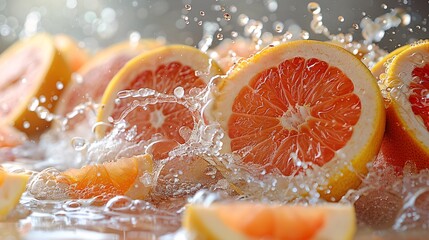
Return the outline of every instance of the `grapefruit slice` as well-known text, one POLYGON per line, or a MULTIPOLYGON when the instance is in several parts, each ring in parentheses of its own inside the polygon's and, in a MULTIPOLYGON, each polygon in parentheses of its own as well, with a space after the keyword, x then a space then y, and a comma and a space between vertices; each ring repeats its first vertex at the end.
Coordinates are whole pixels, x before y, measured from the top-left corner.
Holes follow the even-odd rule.
POLYGON ((68 84, 71 73, 67 65, 57 50, 51 37, 46 34, 39 34, 31 38, 19 41, 6 50, 0 57, 0 72, 2 72, 0 79, 0 125, 9 125, 13 124, 16 128, 26 133, 31 136, 40 134, 49 127, 50 122, 39 117, 36 112, 30 110, 29 107, 35 98, 39 102, 38 106, 43 107, 52 112, 63 89, 56 86, 60 85, 64 86, 68 84))
POLYGON ((29 179, 29 174, 24 174, 10 173, 0 167, 0 221, 5 219, 11 210, 15 208, 15 207, 19 202, 21 196, 26 189, 27 183, 29 179))
MULTIPOLYGON (((125 109, 130 106, 134 99, 121 99, 119 104, 114 102, 118 93, 122 90, 137 90, 143 88, 153 89, 157 92, 174 95, 174 90, 178 87, 182 87, 184 91, 184 95, 188 95, 190 90, 194 88, 204 88, 213 77, 222 74, 222 72, 215 62, 208 58, 208 56, 195 48, 183 45, 172 45, 156 49, 148 53, 138 56, 125 65, 114 78, 107 88, 101 102, 103 106, 98 114, 97 122, 108 122, 109 117, 112 117, 113 121, 117 121, 125 109), (203 74, 197 76, 197 71, 203 74)), ((168 140, 172 140, 183 144, 185 141, 179 133, 180 127, 187 127, 192 130, 194 126, 194 121, 190 112, 183 106, 177 103, 157 103, 149 106, 144 109, 140 107, 135 109, 125 116, 124 120, 128 122, 131 127, 136 126, 138 135, 136 141, 150 139, 155 132, 161 134, 168 140)), ((98 137, 103 137, 106 133, 106 129, 102 128, 97 128, 96 133, 98 137)))
POLYGON ((145 177, 149 177, 149 181, 154 168, 152 159, 150 155, 140 155, 129 158, 124 158, 120 159, 115 162, 109 162, 101 164, 84 166, 80 169, 70 169, 63 172, 57 177, 58 182, 69 186, 70 193, 70 197, 77 199, 86 199, 98 196, 102 196, 106 199, 119 195, 125 195, 134 199, 143 199, 147 198, 152 188, 150 184, 145 183, 145 177))
POLYGON ((89 55, 87 51, 79 46, 79 45, 74 39, 67 35, 63 34, 59 34, 54 36, 54 42, 56 47, 61 54, 68 65, 72 72, 75 72, 88 61, 89 57, 89 55))
POLYGON ((414 162, 418 169, 429 168, 429 89, 429 40, 416 44, 404 50, 395 57, 388 70, 386 84, 391 90, 388 96, 390 101, 386 111, 387 117, 385 137, 382 144, 381 150, 385 161, 397 167, 402 168, 407 161, 414 162))
POLYGON ((291 239, 295 240, 300 239, 325 239, 340 240, 353 239, 356 229, 356 222, 354 208, 349 205, 339 205, 333 204, 314 206, 269 205, 256 203, 235 202, 231 203, 216 203, 209 206, 195 205, 189 205, 184 213, 183 224, 184 228, 190 232, 191 236, 195 236, 195 239, 211 239, 209 240, 224 239, 291 239))
POLYGON ((11 147, 15 147, 22 144, 26 139, 26 138, 25 134, 24 134, 12 127, 5 125, 4 126, 0 126, 0 148, 6 147, 11 148, 11 147))
MULTIPOLYGON (((107 86, 117 72, 132 58, 144 52, 154 49, 163 45, 161 41, 147 39, 136 42, 125 42, 119 43, 101 51, 98 53, 79 69, 72 82, 66 89, 60 100, 56 113, 62 116, 71 113, 76 106, 91 100, 97 103, 99 102, 107 86)), ((83 120, 83 117, 75 117, 69 125, 71 128, 76 124, 83 120)))
POLYGON ((322 195, 329 200, 338 200, 351 188, 357 187, 360 183, 359 175, 367 173, 366 164, 373 159, 378 152, 384 131, 385 115, 381 94, 374 78, 365 65, 346 50, 328 43, 304 40, 284 44, 266 49, 234 68, 227 79, 221 83, 213 107, 214 116, 226 132, 223 142, 225 152, 233 152, 241 155, 244 163, 256 164, 270 171, 277 169, 284 175, 301 174, 307 163, 326 171, 328 191, 321 191, 322 195))

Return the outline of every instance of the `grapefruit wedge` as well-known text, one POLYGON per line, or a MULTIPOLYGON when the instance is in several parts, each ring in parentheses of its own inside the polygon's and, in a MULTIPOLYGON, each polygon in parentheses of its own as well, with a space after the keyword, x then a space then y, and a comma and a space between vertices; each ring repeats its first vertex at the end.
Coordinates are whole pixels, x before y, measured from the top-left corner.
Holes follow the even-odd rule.
POLYGON ((382 146, 381 151, 385 160, 395 166, 402 168, 407 161, 414 162, 418 169, 422 169, 429 168, 429 41, 425 41, 413 45, 399 53, 394 59, 389 68, 387 73, 386 84, 391 90, 388 96, 390 101, 386 110, 387 114, 386 131, 382 146))
MULTIPOLYGON (((204 88, 213 77, 223 73, 215 62, 210 60, 207 55, 195 48, 183 45, 170 45, 140 55, 129 62, 121 69, 108 86, 101 101, 102 107, 98 114, 97 121, 102 122, 110 122, 118 121, 124 110, 129 108, 135 98, 122 99, 118 104, 115 100, 118 96, 118 92, 125 90, 138 90, 142 88, 146 88, 154 90, 160 93, 169 94, 173 95, 176 88, 183 87, 183 95, 188 95, 190 90, 196 88, 204 88), (197 71, 203 73, 197 76, 197 71)), ((179 133, 180 127, 187 127, 192 130, 194 126, 194 121, 191 114, 187 108, 177 103, 156 103, 145 108, 139 107, 128 113, 124 118, 130 127, 136 126, 138 135, 136 141, 149 139, 156 133, 161 134, 168 140, 172 140, 178 143, 184 143, 185 141, 179 133)), ((96 133, 98 137, 102 137, 107 133, 105 128, 97 128, 96 133)))
POLYGON ((216 203, 209 206, 195 205, 189 205, 184 214, 183 221, 183 225, 193 239, 222 240, 233 239, 238 240, 243 239, 275 239, 292 240, 321 239, 342 240, 353 239, 356 229, 356 222, 354 208, 348 205, 341 205, 331 204, 315 206, 269 205, 265 204, 240 202, 235 202, 231 203, 216 203))
POLYGON ((39 34, 33 37, 19 41, 6 50, 0 57, 0 72, 2 72, 0 79, 0 125, 12 125, 31 136, 40 134, 49 127, 50 122, 38 116, 34 111, 30 110, 30 105, 36 98, 38 101, 38 107, 43 107, 50 111, 53 111, 62 92, 62 88, 57 87, 60 85, 64 86, 68 84, 71 73, 69 67, 56 49, 52 37, 46 34, 39 34))
POLYGON ((125 195, 134 199, 145 199, 149 196, 152 186, 144 182, 145 176, 149 177, 148 181, 150 182, 150 176, 153 172, 154 167, 152 159, 150 155, 140 155, 132 157, 120 159, 114 162, 109 162, 101 164, 83 166, 81 169, 70 169, 63 172, 57 177, 58 182, 68 186, 69 192, 69 196, 76 199, 86 199, 98 196, 103 196, 106 200, 118 195, 125 195))
POLYGON ((0 221, 5 219, 11 210, 15 208, 15 207, 19 202, 21 196, 26 189, 27 184, 30 176, 27 174, 10 173, 5 170, 0 166, 0 221))
MULTIPOLYGON (((107 86, 117 72, 132 58, 144 52, 154 49, 163 45, 163 42, 155 40, 148 39, 137 42, 129 42, 129 41, 116 44, 99 52, 82 66, 77 72, 70 85, 66 88, 64 93, 57 108, 56 113, 62 116, 68 114, 72 114, 74 108, 78 105, 91 100, 97 103, 99 102, 107 86)), ((84 119, 81 117, 75 117, 69 125, 71 128, 84 119)))
POLYGON ((351 188, 357 187, 360 183, 360 176, 367 173, 366 164, 373 159, 378 152, 384 131, 385 115, 383 101, 375 79, 365 65, 350 53, 340 47, 327 43, 303 40, 284 44, 264 50, 235 67, 227 79, 220 84, 219 93, 215 98, 213 109, 214 116, 226 132, 223 151, 236 153, 241 156, 243 162, 262 167, 268 171, 278 170, 284 175, 304 174, 315 168, 325 172, 327 184, 321 188, 321 195, 329 200, 338 200, 351 188))

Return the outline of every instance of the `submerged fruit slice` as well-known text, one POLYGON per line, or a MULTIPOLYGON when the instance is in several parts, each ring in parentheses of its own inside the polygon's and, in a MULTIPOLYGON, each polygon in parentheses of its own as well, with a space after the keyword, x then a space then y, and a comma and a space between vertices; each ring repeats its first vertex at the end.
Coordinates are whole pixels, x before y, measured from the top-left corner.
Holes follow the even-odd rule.
POLYGON ((367 173, 366 165, 378 152, 384 129, 385 114, 382 98, 375 80, 367 68, 356 58, 344 49, 327 43, 312 41, 295 41, 264 50, 235 68, 227 79, 221 83, 219 93, 214 102, 215 117, 227 133, 223 140, 224 144, 224 151, 232 151, 241 155, 244 162, 260 165, 267 170, 277 169, 285 175, 300 174, 309 163, 309 169, 321 167, 327 173, 329 193, 320 192, 330 200, 337 200, 346 193, 348 189, 357 187, 361 181, 358 175, 367 173))
POLYGON ((0 126, 0 148, 7 147, 15 147, 22 144, 26 139, 26 135, 22 133, 11 127, 4 125, 5 126, 0 126))
POLYGON ((418 169, 429 168, 429 64, 429 41, 417 44, 406 49, 397 55, 389 67, 386 85, 391 89, 389 96, 390 103, 387 108, 387 116, 386 131, 382 146, 381 151, 386 161, 401 168, 408 161, 414 162, 418 169))
POLYGON ((0 57, 0 71, 2 74, 0 78, 0 125, 9 124, 13 124, 18 129, 30 135, 39 134, 50 126, 50 122, 39 117, 34 111, 30 111, 30 105, 36 98, 38 101, 38 106, 43 107, 52 112, 62 91, 58 86, 64 86, 68 84, 71 73, 67 65, 55 47, 52 38, 46 34, 39 34, 31 38, 19 41, 5 51, 0 57))
POLYGON ((67 35, 63 34, 59 34, 54 36, 54 42, 56 47, 68 65, 72 72, 75 72, 88 61, 89 57, 89 55, 85 49, 81 48, 77 42, 74 39, 67 35))
POLYGON ((6 171, 0 167, 0 221, 5 219, 11 210, 15 208, 15 207, 19 202, 21 196, 26 189, 27 183, 30 176, 27 174, 22 174, 10 173, 6 171))
MULTIPOLYGON (((56 113, 63 116, 72 112, 77 105, 91 100, 97 103, 99 102, 107 86, 117 72, 132 58, 144 52, 154 49, 163 45, 164 43, 160 41, 147 39, 136 42, 129 42, 129 41, 117 44, 101 51, 90 60, 78 71, 70 85, 66 88, 64 93, 60 100, 60 104, 57 108, 56 113)), ((83 118, 75 117, 70 127, 84 119, 83 118)))
POLYGON ((353 207, 348 205, 336 205, 332 204, 316 206, 267 205, 255 203, 241 203, 237 202, 224 204, 220 203, 208 206, 194 205, 189 205, 184 214, 183 225, 196 239, 218 240, 229 239, 291 239, 295 240, 300 239, 325 239, 340 240, 353 239, 356 229, 356 221, 353 207))
POLYGON ((80 169, 70 169, 61 173, 58 178, 58 182, 68 185, 70 190, 70 196, 73 198, 81 198, 85 199, 99 196, 103 196, 106 200, 117 195, 124 195, 136 199, 144 199, 148 197, 151 187, 142 180, 146 176, 150 177, 154 168, 152 159, 150 155, 140 155, 135 157, 118 159, 116 162, 111 162, 94 165, 87 165, 80 169))
MULTIPOLYGON (((98 122, 107 122, 110 115, 114 121, 118 121, 121 117, 124 110, 130 108, 135 98, 120 99, 119 103, 114 102, 121 90, 138 90, 142 88, 146 88, 154 90, 161 93, 173 95, 176 88, 180 87, 183 88, 183 95, 188 95, 191 89, 198 88, 205 88, 207 83, 215 76, 222 73, 219 67, 206 55, 197 49, 188 46, 180 45, 172 45, 157 49, 145 54, 140 55, 132 60, 117 74, 109 85, 102 99, 103 108, 98 113, 98 122)), ((180 127, 187 127, 192 130, 194 126, 194 121, 191 112, 181 104, 172 102, 174 103, 157 103, 145 106, 146 108, 138 107, 127 114, 123 119, 129 123, 130 127, 137 126, 138 137, 134 140, 148 140, 156 133, 162 134, 165 138, 181 143, 185 141, 179 133, 180 127)), ((97 134, 100 138, 106 134, 105 129, 97 128, 97 134)))

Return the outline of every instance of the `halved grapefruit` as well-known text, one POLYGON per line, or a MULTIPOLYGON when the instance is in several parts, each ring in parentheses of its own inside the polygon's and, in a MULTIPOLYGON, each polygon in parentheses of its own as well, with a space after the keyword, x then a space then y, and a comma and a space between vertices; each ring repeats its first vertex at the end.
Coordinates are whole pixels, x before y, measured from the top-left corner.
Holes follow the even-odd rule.
POLYGON ((386 81, 386 85, 391 89, 388 96, 390 101, 386 110, 387 117, 385 137, 382 144, 381 151, 385 160, 395 166, 402 168, 407 161, 414 162, 418 169, 429 168, 429 64, 429 41, 425 41, 413 45, 400 53, 395 57, 388 70, 386 81))
MULTIPOLYGON (((72 112, 77 105, 91 100, 97 103, 99 102, 107 86, 117 72, 132 58, 144 52, 154 49, 163 45, 162 41, 148 39, 137 42, 130 42, 130 41, 119 43, 101 51, 83 65, 77 72, 70 85, 66 88, 64 93, 56 110, 56 113, 62 116, 72 112)), ((83 120, 83 117, 76 116, 68 127, 72 127, 79 122, 83 120)))
POLYGON ((360 176, 367 173, 366 164, 373 159, 378 152, 384 131, 385 113, 382 98, 375 79, 365 65, 350 53, 340 47, 327 43, 306 40, 287 43, 264 50, 235 67, 228 77, 219 85, 219 94, 215 98, 213 106, 214 118, 218 120, 227 134, 223 139, 225 152, 234 152, 241 156, 244 163, 256 164, 270 171, 277 169, 284 175, 303 174, 304 166, 308 164, 326 171, 327 184, 320 193, 328 200, 338 200, 351 188, 357 187, 360 183, 360 176))
POLYGON ((151 175, 154 170, 153 162, 151 156, 147 154, 145 155, 140 155, 128 158, 123 158, 116 161, 93 165, 89 165, 85 166, 80 169, 70 169, 60 173, 57 177, 57 181, 68 186, 69 192, 69 196, 76 199, 84 199, 101 196, 106 200, 118 195, 125 195, 134 199, 147 199, 152 188, 151 182, 151 175), (145 176, 147 183, 145 182, 145 176))
POLYGON ((258 203, 236 202, 230 203, 216 203, 208 206, 196 205, 191 204, 187 208, 184 214, 183 221, 183 225, 193 239, 221 240, 228 239, 281 239, 286 240, 323 239, 340 240, 353 239, 356 229, 356 223, 355 214, 353 206, 347 205, 330 204, 310 206, 276 205, 271 205, 258 203))
POLYGON ((31 136, 40 134, 49 127, 50 122, 38 116, 35 112, 30 109, 30 104, 37 99, 38 103, 38 107, 43 107, 50 111, 53 111, 62 92, 62 88, 57 87, 58 85, 65 86, 69 83, 71 72, 64 60, 55 47, 52 37, 46 34, 39 34, 33 37, 19 41, 5 51, 0 57, 0 72, 2 72, 0 79, 0 125, 12 125, 31 136))
MULTIPOLYGON (((215 62, 210 59, 207 55, 195 48, 183 45, 172 45, 159 48, 134 58, 121 69, 108 86, 101 101, 102 107, 98 114, 97 122, 109 122, 109 117, 111 117, 111 121, 117 121, 120 117, 124 110, 130 106, 134 98, 122 99, 118 104, 115 100, 121 90, 138 90, 142 88, 152 89, 160 93, 169 94, 173 95, 176 88, 182 87, 184 95, 188 95, 190 90, 196 88, 205 88, 207 84, 213 77, 223 73, 215 62), (197 75, 198 72, 202 74, 197 75)), ((131 127, 136 126, 138 135, 136 141, 149 139, 156 133, 161 134, 167 139, 182 143, 186 142, 179 133, 180 127, 187 127, 192 130, 194 126, 194 121, 192 115, 187 108, 177 103, 156 103, 145 108, 139 107, 127 114, 124 119, 131 127)), ((102 137, 108 132, 103 128, 97 128, 96 133, 98 137, 102 137)))

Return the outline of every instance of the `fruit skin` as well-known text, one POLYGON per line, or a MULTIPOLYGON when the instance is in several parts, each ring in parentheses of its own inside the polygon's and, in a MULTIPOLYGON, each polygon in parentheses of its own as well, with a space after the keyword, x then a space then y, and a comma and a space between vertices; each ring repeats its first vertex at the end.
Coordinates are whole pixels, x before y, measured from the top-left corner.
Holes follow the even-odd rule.
POLYGON ((386 108, 387 117, 385 134, 381 148, 381 155, 387 163, 397 167, 397 171, 401 171, 407 162, 409 161, 415 164, 418 170, 429 168, 429 143, 424 141, 422 138, 417 136, 417 132, 423 136, 427 136, 428 130, 418 122, 419 117, 413 113, 408 101, 408 99, 402 99, 402 95, 392 97, 406 78, 411 78, 411 72, 403 74, 404 78, 400 79, 398 72, 404 72, 402 68, 408 68, 404 65, 413 65, 408 58, 418 51, 425 51, 425 55, 429 53, 429 41, 411 46, 402 51, 396 56, 388 70, 388 76, 385 84, 393 90, 387 96, 388 100, 388 104, 386 108), (408 122, 404 118, 401 112, 407 114, 408 122), (404 101, 406 106, 400 104, 404 101))
MULTIPOLYGON (((378 89, 374 92, 375 96, 373 104, 375 106, 376 116, 369 124, 373 124, 374 130, 368 138, 370 141, 363 143, 362 149, 354 156, 349 160, 351 167, 347 164, 337 171, 331 174, 325 187, 320 187, 319 192, 321 197, 329 201, 339 201, 344 194, 350 189, 356 188, 360 185, 362 177, 366 175, 368 171, 366 167, 367 163, 374 160, 380 148, 384 132, 386 119, 383 99, 376 81, 369 69, 363 65, 361 61, 348 51, 336 45, 328 43, 311 40, 299 40, 276 46, 282 48, 311 49, 311 44, 320 45, 334 49, 340 53, 349 56, 347 60, 350 68, 360 66, 364 72, 365 77, 370 85, 372 89, 378 89)), ((245 61, 240 62, 233 70, 227 79, 219 85, 219 93, 228 85, 228 82, 234 81, 235 76, 240 74, 241 70, 254 62, 262 61, 260 59, 271 54, 273 58, 280 62, 282 56, 276 54, 274 47, 270 47, 258 53, 253 57, 245 61)), ((216 103, 217 99, 214 104, 214 112, 219 111, 226 111, 220 110, 216 103)), ((217 116, 215 115, 210 116, 218 120, 225 117, 221 115, 217 116)), ((223 143, 229 148, 229 142, 223 143)), ((365 116, 361 115, 360 120, 365 116)), ((361 141, 361 139, 356 139, 356 141, 361 141)), ((227 97, 224 95, 219 98, 227 97)), ((252 73, 258 70, 256 70, 252 70, 252 73)), ((311 51, 309 50, 301 50, 304 51, 311 51)), ((324 53, 318 53, 323 55, 324 53)), ((340 69, 343 71, 346 69, 340 69)), ((225 126, 221 126, 225 129, 225 126)), ((329 164, 328 162, 325 166, 329 164)))
POLYGON ((9 173, 4 170, 0 167, 0 221, 4 220, 12 209, 18 204, 22 194, 25 190, 30 177, 30 175, 26 174, 9 173))
POLYGON ((42 45, 38 50, 41 51, 45 51, 43 56, 49 56, 48 67, 41 75, 43 79, 39 81, 32 91, 15 109, 9 116, 4 119, 0 119, 0 125, 6 124, 7 125, 11 124, 19 130, 25 133, 30 137, 38 137, 39 135, 50 127, 51 122, 38 117, 36 113, 28 109, 28 105, 34 97, 38 98, 43 95, 46 99, 45 103, 40 101, 39 105, 47 109, 52 112, 55 108, 57 101, 56 99, 60 97, 62 90, 57 89, 56 83, 61 82, 65 87, 68 83, 71 75, 71 71, 59 52, 54 46, 53 40, 51 36, 45 33, 41 33, 29 39, 23 40, 15 44, 8 49, 1 56, 0 61, 7 61, 8 57, 16 52, 20 49, 27 47, 24 45, 29 44, 37 46, 42 45), (26 122, 31 123, 29 127, 25 129, 24 124, 26 122))

